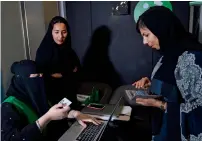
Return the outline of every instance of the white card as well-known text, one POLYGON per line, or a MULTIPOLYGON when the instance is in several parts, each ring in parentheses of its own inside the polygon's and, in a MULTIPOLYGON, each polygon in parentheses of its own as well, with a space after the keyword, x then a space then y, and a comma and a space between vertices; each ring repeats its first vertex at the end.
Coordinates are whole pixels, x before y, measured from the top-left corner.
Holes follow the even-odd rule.
POLYGON ((72 102, 66 98, 64 98, 58 103, 60 103, 66 106, 69 106, 72 102))

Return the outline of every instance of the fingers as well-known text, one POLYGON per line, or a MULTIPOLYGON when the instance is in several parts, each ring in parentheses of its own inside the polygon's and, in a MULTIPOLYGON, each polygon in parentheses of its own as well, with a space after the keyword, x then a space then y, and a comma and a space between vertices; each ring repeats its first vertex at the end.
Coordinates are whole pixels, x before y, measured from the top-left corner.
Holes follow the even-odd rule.
POLYGON ((142 105, 146 105, 146 99, 138 98, 136 99, 136 103, 142 105))
POLYGON ((151 84, 148 79, 148 78, 145 77, 141 79, 142 80, 137 81, 132 84, 134 86, 138 89, 143 88, 144 89, 150 86, 151 84), (149 81, 148 82, 148 83, 145 82, 149 81))
POLYGON ((93 119, 97 124, 101 124, 101 121, 94 118, 93 119))
POLYGON ((147 88, 152 84, 149 82, 147 83, 146 83, 144 87, 147 88))
POLYGON ((144 87, 144 83, 145 83, 142 79, 132 84, 134 86, 138 89, 143 88, 144 87))
POLYGON ((83 126, 85 129, 87 125, 81 120, 78 120, 79 124, 83 126))
POLYGON ((93 117, 89 116, 88 120, 89 118, 88 122, 91 122, 96 125, 102 124, 100 123, 102 122, 93 117))
MULTIPOLYGON (((88 115, 83 114, 82 117, 79 118, 79 121, 80 119, 83 123, 85 121, 86 122, 90 122, 96 125, 102 124, 101 123, 101 121, 100 121, 95 118, 88 115)), ((82 124, 82 123, 81 122, 81 124, 82 124)))
POLYGON ((89 119, 85 121, 90 122, 96 125, 99 125, 101 123, 99 122, 95 119, 93 118, 89 118, 89 119))
POLYGON ((99 125, 97 122, 91 119, 90 122, 91 122, 96 125, 99 125))
POLYGON ((136 82, 135 82, 131 85, 134 86, 136 85, 136 82))
POLYGON ((73 71, 73 72, 77 72, 77 67, 75 67, 73 71))
POLYGON ((141 89, 139 88, 143 87, 143 85, 142 81, 140 81, 136 82, 136 85, 135 85, 137 89, 141 89))
POLYGON ((136 102, 143 102, 147 99, 140 98, 136 98, 136 102))
POLYGON ((70 107, 69 106, 65 106, 61 109, 63 113, 64 112, 68 112, 70 109, 70 107))
POLYGON ((56 108, 62 108, 64 106, 60 103, 58 104, 56 104, 52 107, 54 108, 58 109, 56 108))

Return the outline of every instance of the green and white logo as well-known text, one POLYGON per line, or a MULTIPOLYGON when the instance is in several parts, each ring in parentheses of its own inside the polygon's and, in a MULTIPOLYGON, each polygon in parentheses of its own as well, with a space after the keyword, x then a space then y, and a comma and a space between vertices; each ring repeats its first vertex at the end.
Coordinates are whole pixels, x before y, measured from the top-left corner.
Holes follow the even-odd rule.
POLYGON ((134 10, 134 19, 136 23, 138 19, 141 14, 142 14, 151 7, 156 6, 164 6, 168 8, 172 11, 172 4, 168 1, 142 1, 138 2, 134 10))

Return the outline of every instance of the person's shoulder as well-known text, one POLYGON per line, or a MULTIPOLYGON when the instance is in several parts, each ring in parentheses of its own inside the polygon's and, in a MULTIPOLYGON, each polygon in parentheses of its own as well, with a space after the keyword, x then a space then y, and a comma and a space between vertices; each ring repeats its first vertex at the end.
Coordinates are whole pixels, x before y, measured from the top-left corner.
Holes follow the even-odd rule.
POLYGON ((183 60, 195 60, 201 58, 202 60, 202 51, 186 51, 181 54, 183 55, 180 55, 178 59, 182 61, 183 60))
POLYGON ((202 51, 186 51, 182 53, 183 54, 179 56, 178 60, 177 67, 181 66, 182 68, 182 66, 186 67, 191 66, 197 66, 198 69, 198 67, 202 68, 202 60, 201 62, 202 58, 202 51))
POLYGON ((5 108, 3 109, 8 108, 13 108, 13 104, 7 102, 3 102, 1 105, 1 108, 5 108))
POLYGON ((23 113, 19 112, 19 110, 11 103, 7 102, 3 102, 1 105, 1 114, 2 120, 6 120, 11 118, 17 120, 15 121, 19 121, 25 123, 23 122, 27 123, 27 119, 25 115, 23 113))
POLYGON ((1 105, 1 109, 2 113, 7 113, 5 114, 12 112, 17 112, 17 111, 16 107, 12 104, 8 102, 3 102, 1 105))

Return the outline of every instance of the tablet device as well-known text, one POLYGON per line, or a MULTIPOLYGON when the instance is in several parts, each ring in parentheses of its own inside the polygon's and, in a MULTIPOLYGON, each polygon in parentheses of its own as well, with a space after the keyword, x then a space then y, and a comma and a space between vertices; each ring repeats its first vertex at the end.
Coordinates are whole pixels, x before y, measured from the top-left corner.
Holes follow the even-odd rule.
POLYGON ((159 95, 150 95, 147 91, 143 90, 125 90, 125 92, 127 96, 129 99, 130 100, 132 100, 138 98, 157 98, 161 96, 159 95))

